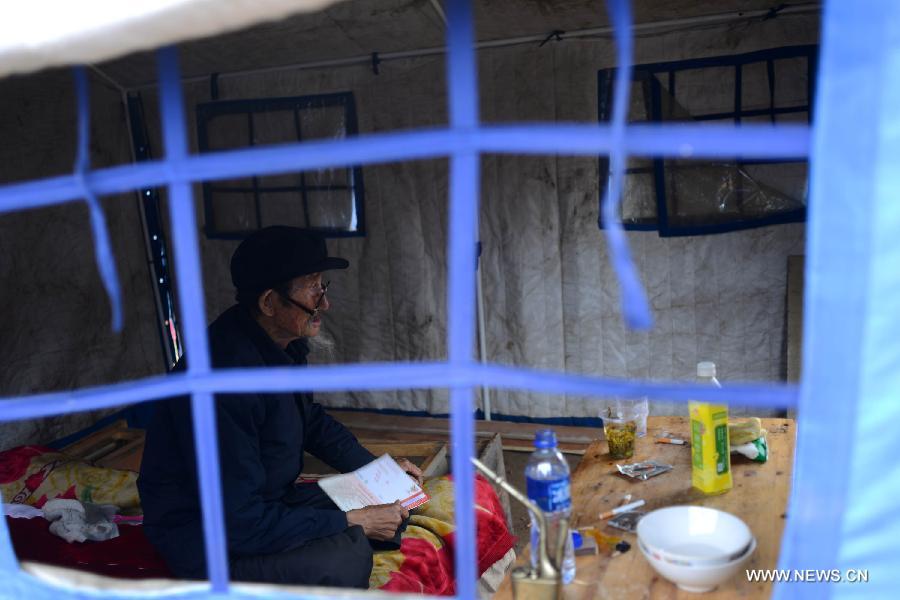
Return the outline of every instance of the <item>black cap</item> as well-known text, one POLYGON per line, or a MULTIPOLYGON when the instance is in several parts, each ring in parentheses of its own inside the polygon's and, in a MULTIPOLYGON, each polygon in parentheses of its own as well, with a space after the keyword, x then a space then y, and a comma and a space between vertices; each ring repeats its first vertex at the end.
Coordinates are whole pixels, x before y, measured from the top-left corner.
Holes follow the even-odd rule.
POLYGON ((299 228, 286 226, 271 226, 259 230, 244 239, 233 254, 230 267, 233 285, 239 290, 252 291, 262 291, 299 276, 335 269, 346 269, 350 263, 343 258, 329 257, 324 237, 317 233, 299 228))

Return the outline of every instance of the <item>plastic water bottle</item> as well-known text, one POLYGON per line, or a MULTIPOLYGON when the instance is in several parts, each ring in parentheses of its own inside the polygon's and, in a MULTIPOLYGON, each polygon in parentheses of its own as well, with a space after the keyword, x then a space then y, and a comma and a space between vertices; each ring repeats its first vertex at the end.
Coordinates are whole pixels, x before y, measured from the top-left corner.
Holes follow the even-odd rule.
MULTIPOLYGON (((557 448, 556 434, 551 430, 541 430, 535 433, 534 450, 525 469, 527 496, 544 511, 548 529, 547 535, 550 542, 548 551, 552 559, 555 548, 561 519, 571 517, 570 472, 567 462, 557 448)), ((567 537, 561 572, 563 583, 571 583, 575 577, 575 563, 573 542, 571 532, 567 537)), ((532 567, 536 569, 538 560, 539 528, 536 518, 531 516, 531 555, 532 567)))
POLYGON ((647 419, 649 415, 649 404, 648 397, 644 396, 634 401, 634 408, 636 427, 636 437, 642 437, 646 436, 647 430, 647 419))

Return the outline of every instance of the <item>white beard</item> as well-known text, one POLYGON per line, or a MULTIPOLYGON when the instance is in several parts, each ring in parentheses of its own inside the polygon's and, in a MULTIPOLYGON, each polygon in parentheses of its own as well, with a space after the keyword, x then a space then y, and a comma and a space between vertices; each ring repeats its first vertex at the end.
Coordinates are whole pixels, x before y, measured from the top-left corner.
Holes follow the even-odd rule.
POLYGON ((333 337, 324 330, 324 328, 320 328, 318 335, 305 338, 310 351, 309 362, 320 364, 333 361, 335 353, 335 342, 333 337))

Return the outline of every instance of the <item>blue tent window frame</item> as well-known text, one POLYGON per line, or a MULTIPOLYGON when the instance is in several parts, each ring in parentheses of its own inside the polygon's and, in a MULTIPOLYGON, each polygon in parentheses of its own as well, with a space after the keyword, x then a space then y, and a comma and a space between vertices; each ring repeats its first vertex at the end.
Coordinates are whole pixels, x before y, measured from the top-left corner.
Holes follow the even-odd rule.
MULTIPOLYGON (((78 155, 72 174, 0 185, 0 214, 83 201, 91 212, 97 266, 109 300, 112 332, 124 330, 123 303, 112 247, 98 198, 166 184, 187 354, 194 357, 184 373, 69 390, 0 397, 0 423, 87 411, 183 395, 190 395, 209 580, 150 592, 160 598, 267 598, 284 596, 269 587, 229 586, 213 395, 241 389, 258 391, 450 388, 451 455, 457 523, 454 561, 457 599, 476 598, 476 540, 472 453, 476 436, 472 413, 474 390, 482 385, 594 397, 620 395, 678 402, 693 400, 745 406, 799 408, 794 479, 777 566, 796 575, 775 582, 775 600, 860 596, 856 588, 802 575, 823 568, 845 574, 865 566, 873 575, 864 592, 871 597, 892 597, 900 582, 892 557, 900 546, 897 469, 884 469, 872 478, 871 466, 900 453, 900 436, 883 424, 900 419, 900 372, 894 367, 900 321, 890 299, 900 284, 897 190, 900 116, 893 108, 900 103, 900 46, 890 27, 900 19, 900 3, 882 2, 873 10, 860 11, 855 3, 829 2, 823 10, 821 68, 817 124, 670 126, 626 126, 627 94, 621 93, 612 127, 531 123, 500 128, 480 124, 473 19, 470 1, 447 2, 449 127, 366 135, 356 139, 286 144, 282 148, 244 149, 202 156, 190 155, 176 48, 158 50, 164 157, 126 166, 91 168, 87 68, 75 68, 78 103, 78 155), (481 154, 501 152, 594 155, 610 152, 618 184, 627 156, 680 156, 686 144, 703 157, 733 156, 731 149, 755 158, 812 158, 807 243, 804 360, 800 386, 774 383, 715 386, 598 377, 474 362, 475 286, 471 265, 475 262, 481 154), (436 363, 368 363, 289 370, 231 369, 215 372, 210 368, 198 233, 192 185, 203 180, 353 163, 366 164, 450 156, 447 361, 436 363)), ((67 585, 64 577, 40 578, 20 568, 4 519, 0 519, 0 595, 50 600, 96 598, 147 598, 148 592, 119 586, 67 585)), ((650 327, 649 306, 615 211, 618 185, 605 206, 611 217, 604 232, 620 291, 619 307, 627 323, 650 327)), ((609 0, 622 79, 627 81, 632 52, 632 19, 628 0, 609 0)), ((302 597, 335 598, 310 588, 302 597)))
MULTIPOLYGON (((242 239, 263 226, 277 223, 264 223, 262 206, 266 202, 262 195, 268 193, 289 194, 296 193, 299 207, 303 215, 303 228, 317 231, 328 237, 365 237, 364 196, 365 196, 362 169, 358 166, 347 166, 346 171, 346 184, 331 184, 323 186, 308 183, 306 173, 298 172, 299 184, 284 186, 266 186, 256 175, 250 178, 251 186, 233 186, 204 181, 202 185, 205 223, 204 230, 208 239, 242 239), (353 225, 351 229, 311 225, 310 210, 311 198, 313 194, 345 189, 351 195, 353 225), (223 230, 216 226, 217 193, 241 193, 252 194, 255 227, 223 230)), ((248 138, 244 147, 254 147, 254 116, 270 112, 292 111, 296 142, 308 141, 301 124, 303 111, 309 112, 317 109, 338 108, 343 110, 343 138, 358 135, 357 113, 353 92, 337 92, 333 93, 287 97, 217 101, 198 104, 196 108, 198 135, 198 146, 201 153, 214 151, 210 146, 211 121, 222 116, 246 115, 248 138)))
MULTIPOLYGON (((742 54, 638 65, 633 66, 631 82, 642 84, 644 91, 644 109, 647 122, 672 122, 663 117, 663 92, 659 77, 665 77, 669 94, 674 98, 679 72, 714 67, 734 67, 733 110, 689 115, 695 122, 730 120, 737 124, 746 118, 768 117, 773 125, 779 116, 801 113, 808 114, 807 123, 811 125, 819 47, 815 44, 775 48, 742 54), (774 66, 777 61, 805 57, 807 74, 806 103, 787 106, 775 106, 774 66), (767 108, 746 108, 742 107, 743 91, 743 69, 747 64, 766 63, 770 102, 767 108)), ((806 222, 806 208, 776 211, 761 216, 737 215, 732 219, 706 223, 678 224, 670 211, 670 204, 667 195, 667 158, 655 157, 648 166, 626 168, 625 175, 652 174, 655 203, 655 218, 649 217, 645 220, 623 220, 624 229, 635 231, 658 231, 661 237, 689 236, 722 233, 779 224, 806 222)), ((616 68, 598 70, 598 119, 601 123, 610 121, 616 68)), ((609 179, 609 159, 605 156, 598 157, 600 178, 599 194, 601 204, 609 179)), ((772 159, 739 159, 732 163, 738 168, 748 165, 769 165, 799 162, 794 160, 772 159)), ((598 216, 598 226, 603 229, 602 216, 598 216)))

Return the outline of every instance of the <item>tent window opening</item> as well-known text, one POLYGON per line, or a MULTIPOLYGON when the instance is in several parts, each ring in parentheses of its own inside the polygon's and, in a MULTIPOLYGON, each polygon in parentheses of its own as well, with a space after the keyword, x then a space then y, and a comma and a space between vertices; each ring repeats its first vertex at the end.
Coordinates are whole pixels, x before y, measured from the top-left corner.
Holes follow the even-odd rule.
MULTIPOLYGON (((657 230, 661 236, 701 235, 782 223, 805 221, 808 192, 808 161, 763 159, 732 159, 701 160, 630 157, 624 179, 619 213, 626 230, 657 230)), ((795 46, 738 55, 634 66, 628 122, 759 123, 810 123, 816 66, 817 46, 795 46)), ((598 71, 599 121, 604 122, 611 118, 615 68, 598 71)), ((601 200, 608 181, 609 163, 605 156, 600 158, 601 200)))
MULTIPOLYGON (((363 213, 363 183, 361 167, 341 167, 265 176, 251 176, 203 183, 205 230, 208 239, 240 239, 263 227, 279 224, 316 230, 330 237, 362 236, 365 232, 363 213)), ((358 132, 354 98, 351 92, 294 97, 219 101, 197 105, 198 146, 202 153, 313 140, 335 140, 355 136, 358 132)))

